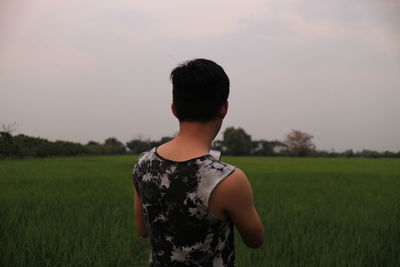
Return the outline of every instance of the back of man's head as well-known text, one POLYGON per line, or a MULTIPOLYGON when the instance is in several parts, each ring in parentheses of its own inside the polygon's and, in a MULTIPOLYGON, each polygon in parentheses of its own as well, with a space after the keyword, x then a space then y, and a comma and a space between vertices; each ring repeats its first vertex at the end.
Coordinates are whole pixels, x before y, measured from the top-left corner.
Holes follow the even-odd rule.
POLYGON ((204 59, 194 59, 196 60, 187 61, 179 65, 172 71, 170 76, 173 86, 173 102, 176 115, 180 121, 194 121, 205 122, 211 120, 217 116, 222 105, 227 101, 229 94, 229 79, 222 67, 210 60, 204 59))

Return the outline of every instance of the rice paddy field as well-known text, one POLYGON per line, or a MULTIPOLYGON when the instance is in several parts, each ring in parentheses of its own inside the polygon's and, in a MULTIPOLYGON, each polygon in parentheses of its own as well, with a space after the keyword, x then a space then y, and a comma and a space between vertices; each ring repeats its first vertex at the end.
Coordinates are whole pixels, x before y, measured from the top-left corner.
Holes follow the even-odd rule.
MULTIPOLYGON (((223 161, 236 165, 246 172, 253 187, 255 203, 265 227, 266 243, 259 249, 247 249, 236 234, 236 262, 238 266, 400 266, 400 159, 344 159, 225 157, 223 161)), ((4 160, 0 161, 0 266, 146 266, 149 250, 148 242, 137 235, 134 230, 132 209, 133 203, 131 171, 137 156, 98 156, 86 157, 4 160)))

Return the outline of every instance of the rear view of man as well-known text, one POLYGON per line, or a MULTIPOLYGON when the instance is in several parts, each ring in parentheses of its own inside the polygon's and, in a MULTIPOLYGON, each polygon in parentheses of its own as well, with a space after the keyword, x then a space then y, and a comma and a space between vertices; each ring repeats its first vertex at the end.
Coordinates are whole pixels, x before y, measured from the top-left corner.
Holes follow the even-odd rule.
POLYGON ((209 154, 212 142, 220 130, 224 118, 228 111, 229 79, 222 67, 212 61, 203 58, 185 62, 174 69, 171 74, 173 89, 173 102, 171 106, 172 112, 179 121, 179 131, 174 140, 141 154, 133 170, 133 180, 135 188, 135 228, 141 236, 149 238, 151 246, 150 266, 234 266, 234 226, 237 228, 245 244, 252 248, 260 247, 264 241, 264 229, 254 205, 252 189, 246 176, 241 170, 214 158, 209 154))

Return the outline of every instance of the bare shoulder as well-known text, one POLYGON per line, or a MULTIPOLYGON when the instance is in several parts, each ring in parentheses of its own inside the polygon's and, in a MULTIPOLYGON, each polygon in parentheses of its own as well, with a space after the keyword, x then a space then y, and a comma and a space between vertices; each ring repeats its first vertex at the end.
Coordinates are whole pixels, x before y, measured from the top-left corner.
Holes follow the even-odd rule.
POLYGON ((244 172, 241 169, 237 168, 219 184, 216 187, 213 191, 210 198, 210 207, 215 213, 221 213, 214 209, 222 210, 226 211, 229 207, 234 206, 241 203, 246 203, 252 200, 252 189, 248 179, 244 172))
POLYGON ((235 170, 218 186, 222 189, 223 187, 224 194, 228 195, 232 193, 236 195, 241 192, 245 192, 250 189, 251 192, 251 186, 249 181, 246 175, 241 169, 237 168, 235 168, 235 170))
POLYGON ((235 169, 231 175, 232 181, 232 182, 237 183, 248 183, 248 179, 245 173, 239 168, 235 168, 235 169))

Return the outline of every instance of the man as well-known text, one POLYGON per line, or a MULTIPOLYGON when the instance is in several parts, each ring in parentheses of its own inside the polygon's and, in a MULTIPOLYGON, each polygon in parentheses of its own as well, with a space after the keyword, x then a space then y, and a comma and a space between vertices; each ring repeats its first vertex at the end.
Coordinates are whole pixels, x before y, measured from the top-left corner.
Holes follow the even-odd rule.
POLYGON ((152 250, 150 260, 150 266, 234 266, 234 225, 237 228, 245 244, 252 248, 260 247, 264 241, 264 229, 254 205, 251 186, 245 174, 239 169, 213 158, 209 153, 212 142, 220 130, 224 118, 228 111, 229 79, 222 67, 211 61, 203 58, 185 62, 174 69, 170 76, 173 86, 173 102, 171 106, 172 112, 179 121, 179 132, 173 140, 140 155, 133 172, 133 180, 135 188, 135 227, 140 235, 149 238, 152 250))

